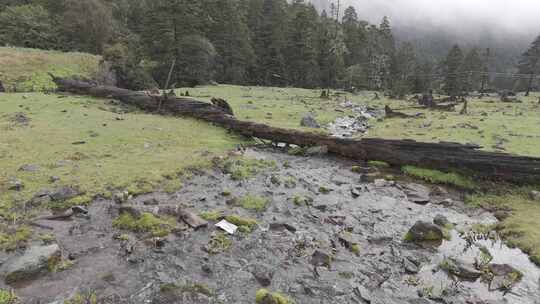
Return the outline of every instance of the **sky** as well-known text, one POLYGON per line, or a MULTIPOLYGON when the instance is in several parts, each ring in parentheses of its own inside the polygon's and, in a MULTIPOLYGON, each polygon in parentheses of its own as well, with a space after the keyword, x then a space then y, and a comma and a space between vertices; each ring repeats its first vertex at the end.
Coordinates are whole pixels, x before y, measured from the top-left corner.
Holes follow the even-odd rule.
POLYGON ((345 5, 354 5, 357 9, 360 18, 377 23, 384 15, 388 15, 393 23, 398 26, 428 26, 441 27, 453 31, 457 34, 482 32, 486 29, 492 29, 489 31, 497 31, 501 34, 540 35, 540 0, 342 0, 345 5))

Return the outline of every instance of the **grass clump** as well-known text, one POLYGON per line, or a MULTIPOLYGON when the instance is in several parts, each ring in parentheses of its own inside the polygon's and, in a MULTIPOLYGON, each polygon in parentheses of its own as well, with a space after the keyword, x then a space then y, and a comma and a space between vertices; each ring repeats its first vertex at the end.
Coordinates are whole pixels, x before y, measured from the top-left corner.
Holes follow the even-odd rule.
POLYGON ((135 218, 131 215, 127 213, 122 213, 118 218, 113 221, 113 226, 120 229, 123 229, 141 233, 149 233, 153 236, 158 237, 162 237, 167 235, 171 233, 172 230, 176 225, 174 218, 166 219, 159 218, 150 213, 143 213, 139 219, 135 218))
POLYGON ((0 249, 6 251, 12 251, 25 246, 27 242, 32 236, 32 230, 27 226, 20 226, 13 232, 0 232, 0 249))
POLYGON ((174 178, 176 179, 169 179, 165 180, 163 187, 163 191, 164 191, 167 193, 174 193, 181 189, 183 185, 181 180, 178 178, 174 178))
POLYGON ((299 195, 295 195, 293 198, 293 203, 297 206, 310 206, 313 201, 313 199, 311 197, 299 195))
POLYGON ((265 211, 269 203, 269 200, 265 198, 258 196, 249 194, 238 199, 238 204, 243 208, 248 210, 252 210, 257 212, 261 212, 265 211))
POLYGON ((456 173, 446 173, 441 171, 421 168, 413 166, 403 166, 402 171, 406 174, 424 180, 431 183, 451 185, 466 189, 472 190, 477 188, 477 185, 471 178, 460 175, 456 173))
POLYGON ((274 292, 270 292, 269 290, 265 289, 259 289, 256 293, 256 295, 255 299, 257 304, 293 304, 294 302, 286 296, 280 293, 274 292))
POLYGON ((18 298, 14 292, 14 291, 2 289, 0 289, 0 304, 15 304, 19 303, 18 298))
POLYGON ((64 301, 64 304, 97 304, 98 302, 98 298, 96 293, 94 292, 90 292, 88 293, 78 293, 74 295, 71 299, 64 301))
POLYGON ((209 242, 206 246, 205 248, 208 253, 213 254, 217 254, 228 250, 232 245, 232 240, 230 240, 228 236, 224 233, 219 232, 212 234, 212 235, 209 242))
POLYGON ((226 216, 225 219, 229 222, 239 227, 239 228, 242 232, 246 232, 248 233, 252 231, 257 225, 257 221, 254 219, 243 217, 242 217, 235 215, 229 215, 231 216, 226 216))
POLYGON ((383 161, 371 160, 372 161, 368 161, 367 163, 369 166, 381 168, 388 168, 391 166, 388 163, 383 161))
POLYGON ((224 217, 224 215, 222 211, 218 210, 213 210, 211 211, 205 211, 200 213, 199 216, 204 219, 208 221, 218 221, 224 217))
POLYGON ((274 161, 270 161, 259 159, 254 159, 239 157, 230 157, 220 162, 219 161, 218 165, 225 174, 230 174, 232 179, 240 181, 249 179, 256 175, 265 170, 272 170, 278 167, 274 161))

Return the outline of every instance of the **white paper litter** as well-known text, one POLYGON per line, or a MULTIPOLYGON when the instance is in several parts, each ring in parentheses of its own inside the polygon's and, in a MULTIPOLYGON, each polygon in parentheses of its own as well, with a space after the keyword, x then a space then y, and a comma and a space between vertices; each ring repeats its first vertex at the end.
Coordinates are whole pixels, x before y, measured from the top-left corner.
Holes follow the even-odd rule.
POLYGON ((231 235, 235 233, 238 228, 237 226, 225 220, 223 220, 214 225, 222 229, 231 235))

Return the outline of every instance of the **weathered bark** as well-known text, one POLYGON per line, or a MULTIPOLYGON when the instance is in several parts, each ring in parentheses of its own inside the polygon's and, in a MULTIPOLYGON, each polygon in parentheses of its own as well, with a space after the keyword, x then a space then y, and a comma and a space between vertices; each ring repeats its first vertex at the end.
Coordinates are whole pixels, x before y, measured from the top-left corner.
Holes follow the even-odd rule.
MULTIPOLYGON (((366 138, 358 140, 335 138, 326 135, 274 127, 258 123, 238 120, 221 106, 216 106, 212 104, 187 98, 169 98, 163 103, 162 110, 173 115, 182 115, 194 117, 214 123, 246 136, 250 136, 274 141, 305 146, 327 146, 329 152, 346 157, 359 160, 381 160, 393 165, 412 165, 446 171, 458 170, 471 172, 482 178, 518 182, 540 182, 540 158, 516 156, 502 153, 479 151, 477 146, 452 143, 424 143, 411 140, 389 140, 373 138, 366 138)), ((106 98, 113 98, 149 111, 155 111, 162 97, 113 87, 99 86, 84 81, 55 78, 54 79, 60 91, 106 98)))

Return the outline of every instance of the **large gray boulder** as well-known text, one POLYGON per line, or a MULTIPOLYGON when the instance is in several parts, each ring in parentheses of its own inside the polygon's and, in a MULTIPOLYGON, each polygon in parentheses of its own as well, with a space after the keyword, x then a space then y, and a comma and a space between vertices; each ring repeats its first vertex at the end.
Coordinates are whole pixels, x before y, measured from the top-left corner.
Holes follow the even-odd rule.
POLYGON ((430 242, 441 241, 444 236, 442 229, 438 226, 434 224, 427 222, 421 221, 417 221, 410 229, 405 237, 406 241, 417 242, 430 242))
POLYGON ((302 119, 300 124, 302 125, 300 126, 311 128, 320 128, 320 125, 316 120, 313 115, 309 114, 306 114, 302 119))
POLYGON ((53 244, 45 246, 33 246, 28 249, 21 255, 10 258, 3 266, 1 270, 7 284, 11 284, 23 280, 32 279, 48 270, 49 263, 55 259, 60 258, 61 254, 60 247, 56 244, 53 244))

